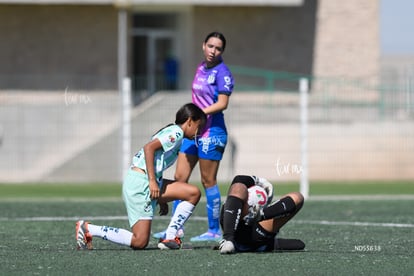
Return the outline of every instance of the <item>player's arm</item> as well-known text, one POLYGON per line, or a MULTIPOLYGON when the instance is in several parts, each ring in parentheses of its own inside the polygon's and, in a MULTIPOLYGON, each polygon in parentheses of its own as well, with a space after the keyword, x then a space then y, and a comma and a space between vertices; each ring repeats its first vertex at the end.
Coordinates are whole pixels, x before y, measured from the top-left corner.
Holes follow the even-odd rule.
POLYGON ((157 199, 160 195, 160 190, 158 184, 156 180, 154 164, 155 154, 156 150, 157 150, 163 147, 159 139, 156 138, 148 143, 144 146, 144 150, 147 174, 149 181, 149 183, 150 195, 152 199, 157 199))
POLYGON ((227 109, 229 102, 229 98, 233 90, 234 84, 233 78, 231 74, 228 70, 222 70, 220 71, 219 71, 216 77, 215 89, 218 91, 218 97, 216 102, 210 106, 203 109, 204 113, 208 114, 206 115, 217 113, 227 109))
POLYGON ((217 102, 203 109, 204 113, 208 115, 220 112, 226 109, 227 109, 229 101, 229 95, 225 94, 220 94, 219 93, 217 102))

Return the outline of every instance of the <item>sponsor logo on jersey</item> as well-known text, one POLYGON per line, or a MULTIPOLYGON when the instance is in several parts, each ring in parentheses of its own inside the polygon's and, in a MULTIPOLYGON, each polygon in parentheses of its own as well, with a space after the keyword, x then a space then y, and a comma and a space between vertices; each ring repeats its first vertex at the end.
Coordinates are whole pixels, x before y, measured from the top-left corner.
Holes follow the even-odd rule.
POLYGON ((230 76, 225 76, 224 79, 225 83, 224 87, 229 91, 231 90, 230 85, 231 87, 231 80, 230 76))
POLYGON ((203 88, 204 87, 200 84, 194 83, 193 86, 193 90, 202 90, 203 88))
POLYGON ((144 212, 150 212, 151 210, 151 206, 152 208, 151 203, 151 201, 147 201, 145 205, 144 206, 144 212))
POLYGON ((265 237, 266 237, 266 234, 257 227, 256 226, 255 232, 256 230, 256 234, 257 232, 260 236, 265 237))
POLYGON ((221 140, 220 136, 214 136, 210 137, 203 137, 199 139, 198 138, 198 142, 199 146, 201 146, 203 152, 207 154, 210 145, 213 145, 217 147, 221 147, 224 148, 225 146, 225 145, 221 140))

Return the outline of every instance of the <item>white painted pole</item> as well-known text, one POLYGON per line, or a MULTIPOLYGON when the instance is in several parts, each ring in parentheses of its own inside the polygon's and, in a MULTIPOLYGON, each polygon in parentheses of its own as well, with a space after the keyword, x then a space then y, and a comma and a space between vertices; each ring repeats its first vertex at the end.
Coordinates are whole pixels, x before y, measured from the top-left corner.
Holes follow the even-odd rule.
POLYGON ((121 170, 121 179, 123 181, 131 161, 130 154, 131 156, 131 84, 131 80, 127 76, 127 44, 128 34, 127 36, 128 28, 128 13, 126 9, 121 7, 118 13, 118 88, 121 101, 121 126, 122 132, 121 136, 122 150, 121 163, 122 161, 121 170))
POLYGON ((301 163, 302 169, 300 183, 300 191, 306 200, 309 196, 309 191, 308 168, 308 93, 309 88, 308 79, 302 77, 299 84, 300 94, 300 110, 301 118, 300 122, 301 126, 301 163))
POLYGON ((123 78, 127 76, 127 44, 128 34, 127 36, 128 28, 128 14, 126 10, 122 9, 118 11, 118 87, 120 94, 122 91, 122 86, 123 78))
POLYGON ((124 179, 126 173, 129 168, 131 161, 131 82, 130 78, 124 77, 122 84, 122 175, 124 179))

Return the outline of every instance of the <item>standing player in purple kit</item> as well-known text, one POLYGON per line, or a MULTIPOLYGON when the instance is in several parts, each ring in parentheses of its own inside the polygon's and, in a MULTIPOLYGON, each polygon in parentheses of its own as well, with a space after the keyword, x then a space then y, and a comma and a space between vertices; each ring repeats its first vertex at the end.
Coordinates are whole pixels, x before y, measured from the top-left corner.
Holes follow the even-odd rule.
MULTIPOLYGON (((192 101, 206 113, 207 117, 207 122, 206 126, 198 139, 184 139, 177 161, 175 176, 176 181, 185 181, 189 180, 191 173, 198 161, 199 162, 201 177, 201 181, 205 190, 207 201, 206 207, 208 219, 208 229, 205 233, 190 239, 192 242, 213 241, 217 241, 221 239, 221 234, 219 221, 221 201, 221 197, 217 182, 217 174, 219 167, 227 142, 227 131, 224 119, 223 111, 227 108, 229 102, 229 98, 233 90, 234 82, 231 72, 223 61, 222 57, 226 44, 226 40, 223 34, 218 32, 211 32, 205 39, 202 45, 204 56, 204 60, 198 65, 192 85, 192 101)), ((154 237, 160 237, 164 232, 155 233, 154 237)))
POLYGON ((207 123, 205 128, 198 140, 198 145, 196 145, 194 140, 185 139, 181 148, 176 167, 175 178, 181 181, 188 180, 195 165, 199 162, 202 183, 205 190, 207 201, 206 208, 208 219, 208 231, 198 236, 191 238, 192 242, 201 241, 215 241, 221 239, 221 234, 219 221, 221 201, 221 197, 217 182, 217 174, 219 167, 227 142, 227 131, 224 119, 223 111, 227 108, 229 102, 229 98, 233 90, 234 83, 232 75, 230 71, 223 61, 222 57, 226 44, 226 40, 223 34, 218 32, 213 32, 207 35, 202 45, 204 56, 204 60, 197 68, 195 76, 192 85, 192 99, 193 103, 200 107, 207 114, 207 123))

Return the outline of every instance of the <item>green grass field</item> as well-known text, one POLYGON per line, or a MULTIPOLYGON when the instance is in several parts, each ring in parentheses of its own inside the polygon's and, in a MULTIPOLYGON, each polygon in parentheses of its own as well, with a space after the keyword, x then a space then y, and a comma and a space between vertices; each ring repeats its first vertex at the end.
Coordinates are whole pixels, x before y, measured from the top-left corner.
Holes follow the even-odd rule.
MULTIPOLYGON (((156 240, 152 240, 147 250, 135 251, 95 238, 93 251, 79 251, 75 249, 75 221, 82 217, 98 224, 128 228, 125 210, 120 194, 121 188, 119 184, 61 185, 42 184, 18 185, 0 185, 0 275, 227 275, 353 275, 411 275, 414 270, 413 256, 414 238, 414 182, 384 182, 379 183, 351 183, 330 185, 326 183, 311 183, 311 196, 300 213, 281 230, 279 237, 302 239, 306 244, 305 250, 298 252, 248 253, 222 256, 212 248, 212 243, 189 243, 189 237, 204 232, 206 227, 205 202, 201 201, 186 226, 184 245, 193 248, 176 251, 161 251, 156 248, 156 240)), ((168 222, 168 217, 155 217, 153 225, 153 233, 164 229, 168 222)), ((283 184, 275 187, 277 196, 298 188, 298 184, 283 184)), ((227 187, 222 186, 223 196, 227 187)))

